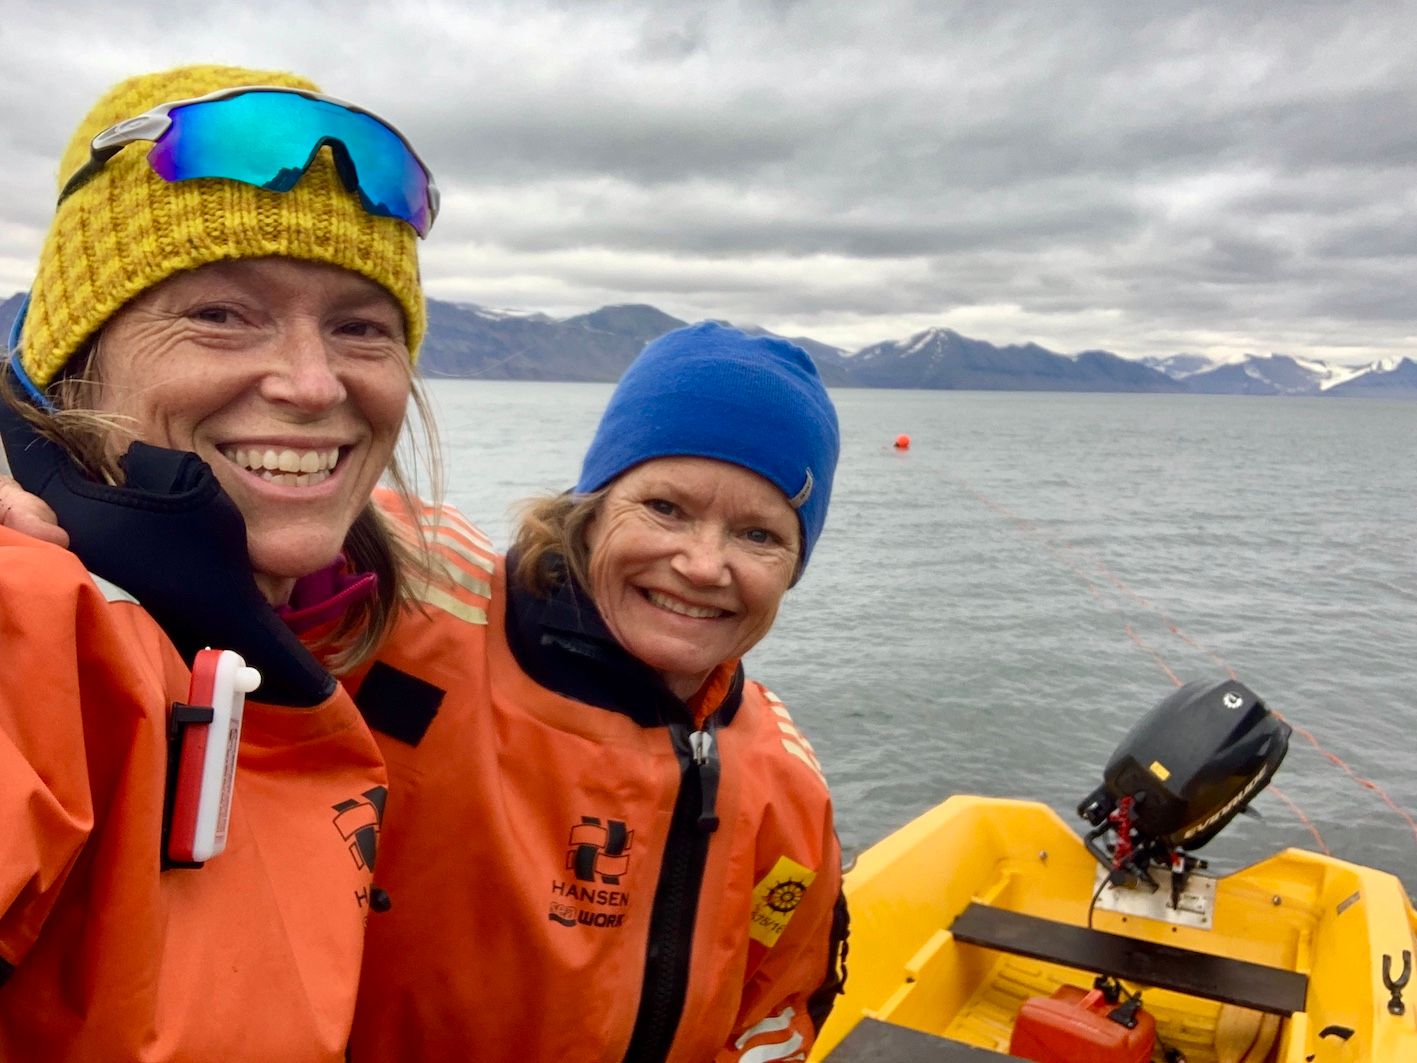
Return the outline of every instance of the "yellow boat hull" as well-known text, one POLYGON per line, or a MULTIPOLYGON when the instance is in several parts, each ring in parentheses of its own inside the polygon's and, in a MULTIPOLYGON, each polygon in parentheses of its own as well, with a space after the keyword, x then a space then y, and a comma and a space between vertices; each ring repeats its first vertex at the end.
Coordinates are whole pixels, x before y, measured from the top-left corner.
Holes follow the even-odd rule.
MULTIPOLYGON (((1088 971, 957 942, 948 927, 973 902, 1085 927, 1098 866, 1079 838, 1050 808, 1034 802, 967 797, 953 797, 863 853, 845 879, 852 920, 847 989, 823 1029, 811 1059, 824 1060, 864 1017, 1006 1053, 1016 1010, 1028 996, 1047 995, 1060 984, 1090 986, 1093 975, 1088 971)), ((1389 956, 1393 976, 1401 973, 1404 949, 1417 957, 1417 916, 1400 882, 1393 875, 1292 848, 1217 881, 1212 926, 1203 930, 1099 909, 1093 915, 1095 930, 1298 972, 1309 977, 1305 1009, 1279 1020, 1164 989, 1143 989, 1144 1006, 1156 1019, 1160 1040, 1183 1051, 1188 1063, 1417 1063, 1417 976, 1413 980, 1402 1015, 1390 1012, 1382 958, 1389 956)))

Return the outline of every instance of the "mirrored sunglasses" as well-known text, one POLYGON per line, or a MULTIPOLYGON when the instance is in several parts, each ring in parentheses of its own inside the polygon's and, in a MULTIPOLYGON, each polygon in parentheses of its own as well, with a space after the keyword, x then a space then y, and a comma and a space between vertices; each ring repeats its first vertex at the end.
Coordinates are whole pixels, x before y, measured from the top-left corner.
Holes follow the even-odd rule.
POLYGON ((299 89, 268 86, 246 86, 221 90, 199 98, 166 103, 103 130, 92 140, 90 159, 66 182, 59 203, 100 172, 106 163, 126 145, 143 141, 154 142, 147 158, 155 173, 170 182, 201 178, 228 179, 275 191, 289 191, 307 171, 322 146, 330 146, 340 178, 369 214, 397 218, 410 224, 421 238, 427 235, 439 210, 439 193, 430 171, 401 132, 379 117, 347 102, 299 89))

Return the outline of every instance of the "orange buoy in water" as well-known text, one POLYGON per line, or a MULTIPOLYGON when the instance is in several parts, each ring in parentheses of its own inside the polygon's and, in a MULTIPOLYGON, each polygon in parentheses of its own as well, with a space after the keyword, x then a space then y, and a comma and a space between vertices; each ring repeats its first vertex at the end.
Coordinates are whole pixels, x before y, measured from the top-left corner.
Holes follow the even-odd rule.
POLYGON ((911 442, 909 435, 902 433, 895 438, 894 445, 895 449, 902 450, 908 450, 911 442))

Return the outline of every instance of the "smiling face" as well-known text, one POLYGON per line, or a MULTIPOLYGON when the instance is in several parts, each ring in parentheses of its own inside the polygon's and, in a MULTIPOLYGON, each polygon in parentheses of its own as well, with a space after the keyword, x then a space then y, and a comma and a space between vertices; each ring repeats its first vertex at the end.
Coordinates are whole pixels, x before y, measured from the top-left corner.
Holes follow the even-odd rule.
POLYGON ((762 477, 739 466, 705 458, 662 458, 643 463, 615 479, 588 530, 590 592, 609 630, 626 650, 657 671, 676 695, 688 700, 718 664, 743 655, 771 629, 782 596, 792 581, 800 551, 800 523, 781 491, 762 477))
MULTIPOLYGON (((330 564, 390 460, 404 418, 412 381, 400 306, 381 286, 340 267, 281 258, 221 261, 172 276, 129 303, 104 326, 91 372, 98 380, 101 410, 132 418, 137 438, 154 445, 193 452, 208 463, 245 518, 251 561, 261 588, 271 602, 285 602, 296 579, 330 564)), ((114 447, 125 449, 127 443, 115 435, 114 447)))

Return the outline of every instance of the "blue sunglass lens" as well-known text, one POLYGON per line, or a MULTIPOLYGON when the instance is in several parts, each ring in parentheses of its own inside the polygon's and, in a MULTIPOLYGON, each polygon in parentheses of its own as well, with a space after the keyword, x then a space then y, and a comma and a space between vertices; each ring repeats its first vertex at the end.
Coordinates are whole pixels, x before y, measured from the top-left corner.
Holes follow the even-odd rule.
POLYGON ((427 175, 399 137, 386 126, 367 115, 346 112, 348 134, 341 141, 355 170, 357 188, 365 209, 373 213, 406 219, 421 235, 426 235, 431 223, 427 175))
POLYGON ((427 175, 402 139, 378 119, 334 104, 290 93, 250 92, 241 95, 177 107, 170 112, 171 125, 149 153, 148 160, 158 174, 170 182, 202 177, 230 179, 278 191, 288 191, 300 179, 324 143, 339 144, 353 172, 355 189, 366 211, 407 221, 422 237, 431 225, 427 175))

